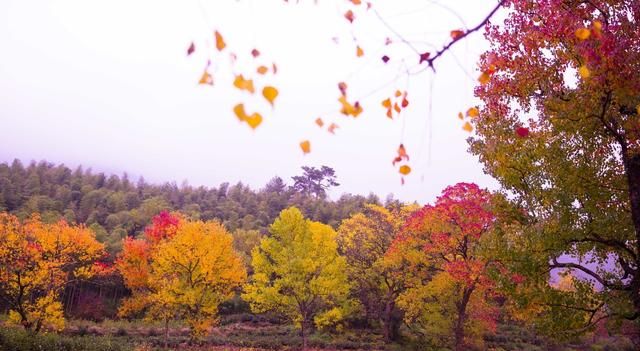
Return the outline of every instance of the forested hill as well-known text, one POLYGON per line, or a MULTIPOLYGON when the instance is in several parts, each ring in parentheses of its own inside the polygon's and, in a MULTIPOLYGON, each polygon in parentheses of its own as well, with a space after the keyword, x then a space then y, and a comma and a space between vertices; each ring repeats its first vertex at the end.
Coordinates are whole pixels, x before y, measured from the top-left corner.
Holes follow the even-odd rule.
POLYGON ((325 189, 338 184, 332 169, 328 167, 317 168, 303 167, 301 174, 288 181, 275 176, 261 189, 255 190, 241 183, 233 185, 224 182, 217 187, 194 187, 187 185, 177 186, 175 182, 162 184, 147 184, 143 178, 132 180, 125 174, 121 176, 94 172, 81 166, 75 169, 43 161, 32 162, 26 167, 19 159, 9 163, 0 163, 0 211, 7 211, 23 218, 38 212, 44 221, 54 221, 64 217, 68 222, 83 223, 92 228, 100 241, 105 242, 112 253, 119 251, 122 238, 140 233, 153 216, 166 209, 179 211, 192 218, 205 220, 218 219, 231 231, 242 230, 259 230, 264 233, 283 208, 294 205, 301 209, 307 217, 336 227, 345 218, 362 209, 365 203, 380 203, 379 199, 374 195, 365 196, 345 194, 335 201, 327 199, 325 189))

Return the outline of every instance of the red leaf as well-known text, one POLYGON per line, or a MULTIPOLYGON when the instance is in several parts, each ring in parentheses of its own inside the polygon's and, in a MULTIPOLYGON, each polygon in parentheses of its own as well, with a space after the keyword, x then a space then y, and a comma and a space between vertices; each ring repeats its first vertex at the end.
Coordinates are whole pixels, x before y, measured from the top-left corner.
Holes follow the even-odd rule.
POLYGON ((420 57, 419 64, 421 64, 423 62, 428 61, 430 56, 430 52, 426 52, 421 54, 420 53, 420 57))
POLYGON ((516 133, 518 136, 523 138, 528 137, 529 133, 530 132, 528 128, 524 127, 519 127, 516 129, 516 133))

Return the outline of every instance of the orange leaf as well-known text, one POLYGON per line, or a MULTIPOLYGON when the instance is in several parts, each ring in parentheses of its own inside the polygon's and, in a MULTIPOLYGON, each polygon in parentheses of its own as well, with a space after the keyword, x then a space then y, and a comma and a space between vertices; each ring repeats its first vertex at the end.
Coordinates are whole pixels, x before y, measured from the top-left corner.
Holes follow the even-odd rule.
POLYGON ((390 108, 388 108, 386 114, 387 117, 391 119, 393 118, 392 111, 392 109, 390 108))
POLYGON ((262 75, 266 74, 268 72, 268 68, 266 66, 262 65, 257 68, 257 73, 261 74, 262 75))
POLYGON ((334 134, 335 134, 335 129, 336 129, 340 127, 336 124, 334 123, 330 123, 332 124, 327 128, 329 129, 327 129, 329 133, 334 134))
POLYGON ((349 0, 355 5, 359 5, 361 4, 361 0, 349 0))
POLYGON ((465 122, 465 124, 464 124, 462 129, 468 132, 472 132, 473 128, 471 124, 469 122, 465 122))
POLYGON ((466 115, 468 117, 474 118, 479 116, 479 111, 477 107, 472 107, 467 110, 466 115))
POLYGON ((245 120, 249 125, 252 129, 256 129, 262 122, 263 118, 262 117, 259 113, 254 113, 250 116, 245 118, 245 120))
POLYGON ((397 156, 392 162, 393 166, 394 165, 398 162, 400 162, 403 160, 409 161, 409 157, 403 144, 400 144, 397 151, 397 156))
POLYGON ((401 112, 401 110, 400 106, 396 103, 395 102, 393 107, 396 112, 399 113, 401 112))
POLYGON ((464 31, 460 30, 454 30, 450 32, 450 35, 452 39, 456 40, 463 36, 464 35, 464 31))
POLYGON ((234 81, 234 86, 239 89, 242 90, 246 90, 253 94, 255 91, 254 87, 253 82, 251 79, 247 80, 242 76, 244 75, 237 75, 234 81))
POLYGON ((302 150, 304 154, 308 154, 310 151, 310 142, 307 140, 305 140, 299 143, 300 147, 302 150))
POLYGON ((216 30, 215 32, 216 46, 216 47, 218 51, 222 51, 226 46, 226 44, 221 34, 216 30))
POLYGON ((578 72, 581 78, 586 79, 590 77, 591 75, 591 73, 589 69, 584 65, 578 69, 578 72))
POLYGON ((199 81, 199 84, 204 84, 213 85, 213 78, 211 74, 205 70, 199 81))
POLYGON ((458 118, 461 120, 465 119, 464 118, 463 113, 461 112, 458 113, 458 118))
POLYGON ((580 28, 575 31, 575 36, 580 40, 585 40, 589 38, 591 33, 591 32, 589 29, 585 28, 580 28))
POLYGON ((395 97, 400 97, 402 94, 403 93, 399 90, 396 90, 395 95, 395 97))
POLYGON ((479 76, 478 81, 482 84, 480 85, 484 85, 487 84, 490 80, 490 75, 486 72, 484 72, 479 76))
POLYGON ((391 106, 391 102, 390 98, 388 98, 382 101, 382 106, 386 108, 390 108, 391 106))
POLYGON ((263 95, 268 102, 273 106, 274 102, 274 101, 278 95, 278 91, 275 87, 269 86, 267 86, 263 88, 263 95))
POLYGON ((245 121, 247 118, 248 117, 244 109, 244 105, 241 103, 235 106, 233 110, 237 117, 240 121, 245 121))
POLYGON ((364 54, 364 52, 360 46, 357 46, 356 51, 356 56, 358 57, 362 57, 364 54))
POLYGON ((323 127, 324 123, 322 119, 321 118, 317 118, 315 121, 315 122, 319 127, 323 127))
POLYGON ((401 165, 399 169, 399 173, 403 175, 407 175, 411 172, 411 168, 407 165, 401 165))

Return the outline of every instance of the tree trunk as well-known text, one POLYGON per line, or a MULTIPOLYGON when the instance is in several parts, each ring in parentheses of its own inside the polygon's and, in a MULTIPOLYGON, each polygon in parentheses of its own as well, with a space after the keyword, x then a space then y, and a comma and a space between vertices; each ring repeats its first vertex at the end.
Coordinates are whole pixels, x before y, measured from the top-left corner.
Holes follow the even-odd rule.
POLYGON ((467 316, 466 312, 466 308, 468 304, 471 295, 474 289, 473 285, 472 287, 464 288, 462 299, 457 305, 458 313, 457 319, 454 326, 454 351, 465 351, 464 338, 464 325, 467 316))
POLYGON ((394 333, 393 318, 393 313, 395 305, 395 299, 387 299, 387 300, 383 314, 383 333, 385 342, 390 343, 395 337, 394 333))
POLYGON ((307 325, 306 319, 306 315, 303 319, 301 327, 301 331, 303 343, 302 350, 307 350, 307 336, 306 323, 307 325))
MULTIPOLYGON (((640 154, 636 154, 627 158, 626 166, 631 210, 631 214, 636 236, 635 250, 637 254, 636 257, 636 267, 640 267, 640 154)), ((636 269, 633 277, 630 283, 631 287, 630 292, 635 309, 635 314, 640 316, 640 279, 638 269, 636 269)))

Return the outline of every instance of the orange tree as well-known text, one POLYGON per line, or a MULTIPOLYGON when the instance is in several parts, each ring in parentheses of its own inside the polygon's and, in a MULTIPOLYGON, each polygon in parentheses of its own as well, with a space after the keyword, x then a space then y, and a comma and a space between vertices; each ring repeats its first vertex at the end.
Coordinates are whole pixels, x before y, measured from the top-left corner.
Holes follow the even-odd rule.
POLYGON ((23 222, 19 221, 17 217, 6 213, 0 213, 0 297, 10 306, 9 317, 11 322, 22 325, 27 330, 37 332, 44 328, 60 330, 64 327, 63 311, 59 296, 68 284, 81 279, 87 279, 99 271, 100 265, 93 265, 105 254, 103 246, 96 240, 93 232, 82 226, 72 226, 63 221, 51 224, 43 223, 37 215, 23 222))
POLYGON ((233 296, 234 291, 246 280, 246 272, 240 256, 233 248, 233 238, 218 221, 188 221, 179 216, 163 212, 154 218, 152 225, 146 229, 144 238, 125 240, 122 252, 117 261, 116 265, 132 295, 123 302, 119 312, 122 317, 142 312, 149 318, 159 318, 165 322, 165 347, 167 342, 168 330, 168 322, 175 318, 185 318, 191 327, 193 336, 203 336, 214 322, 219 304, 233 296))

